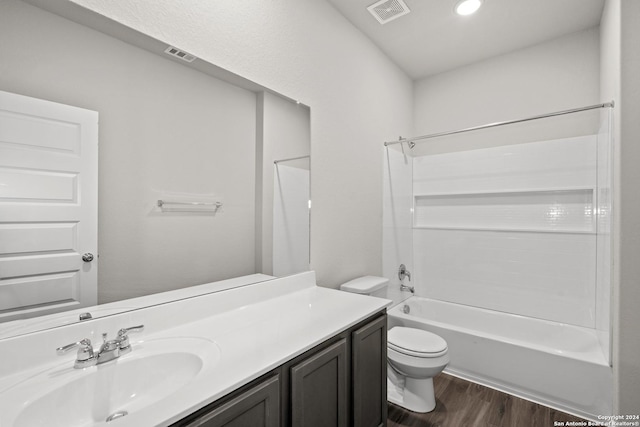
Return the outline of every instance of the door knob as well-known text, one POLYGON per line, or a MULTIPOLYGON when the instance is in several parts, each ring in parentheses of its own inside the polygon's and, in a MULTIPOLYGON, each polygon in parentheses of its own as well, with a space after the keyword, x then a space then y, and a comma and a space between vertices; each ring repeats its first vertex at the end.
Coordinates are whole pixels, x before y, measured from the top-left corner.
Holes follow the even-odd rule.
POLYGON ((85 262, 89 262, 93 261, 94 257, 94 255, 90 253, 86 253, 82 255, 82 260, 85 262))

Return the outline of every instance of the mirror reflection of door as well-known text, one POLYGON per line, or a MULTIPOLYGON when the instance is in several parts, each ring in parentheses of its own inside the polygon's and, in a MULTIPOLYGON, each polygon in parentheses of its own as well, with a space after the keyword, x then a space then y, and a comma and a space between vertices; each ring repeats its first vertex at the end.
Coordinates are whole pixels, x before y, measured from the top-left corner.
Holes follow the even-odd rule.
POLYGON ((0 321, 37 316, 97 304, 97 212, 98 112, 0 91, 0 321))

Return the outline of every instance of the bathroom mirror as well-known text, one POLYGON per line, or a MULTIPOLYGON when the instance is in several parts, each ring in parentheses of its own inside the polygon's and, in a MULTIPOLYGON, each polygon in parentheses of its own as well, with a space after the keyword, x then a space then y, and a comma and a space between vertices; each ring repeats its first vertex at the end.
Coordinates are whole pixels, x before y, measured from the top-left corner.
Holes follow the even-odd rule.
MULTIPOLYGON (((82 270, 97 269, 97 306, 88 310, 95 317, 256 282, 309 269, 309 221, 310 107, 197 58, 187 62, 189 54, 64 0, 4 0, 0 5, 0 55, 11 60, 0 65, 0 91, 95 111, 99 114, 98 186, 97 252, 91 262, 77 262, 82 270)), ((16 295, 16 289, 28 279, 10 274, 1 264, 0 287, 6 290, 0 300, 0 339, 79 320, 77 300, 83 291, 69 272, 48 273, 39 280, 29 280, 30 295, 16 295)), ((37 251, 5 251, 3 262, 39 255, 37 251)), ((66 250, 79 259, 87 249, 72 242, 66 250)), ((9 142, 1 141, 0 149, 17 150, 9 142)), ((16 201, 0 191, 0 203, 16 201)), ((4 230, 16 226, 4 221, 4 230)))

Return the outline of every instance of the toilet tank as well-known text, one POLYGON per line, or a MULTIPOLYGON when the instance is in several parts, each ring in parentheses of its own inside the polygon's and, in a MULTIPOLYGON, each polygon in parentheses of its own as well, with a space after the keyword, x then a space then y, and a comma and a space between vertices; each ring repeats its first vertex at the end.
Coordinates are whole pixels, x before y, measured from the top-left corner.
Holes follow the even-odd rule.
POLYGON ((340 288, 343 291, 367 295, 371 295, 377 291, 386 288, 389 282, 387 278, 375 276, 364 276, 352 280, 341 285, 340 288))

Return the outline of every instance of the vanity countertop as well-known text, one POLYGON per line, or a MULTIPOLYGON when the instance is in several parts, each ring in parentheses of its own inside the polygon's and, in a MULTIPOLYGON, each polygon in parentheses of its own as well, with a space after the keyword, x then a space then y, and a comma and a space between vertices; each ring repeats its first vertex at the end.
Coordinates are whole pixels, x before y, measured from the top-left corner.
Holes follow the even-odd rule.
POLYGON ((145 332, 131 336, 133 351, 117 360, 87 370, 142 357, 146 349, 164 345, 176 346, 196 340, 203 343, 216 361, 204 365, 196 377, 169 397, 148 405, 108 425, 113 426, 168 426, 247 383, 255 379, 387 307, 392 302, 385 299, 357 295, 316 286, 313 271, 191 299, 148 308, 93 321, 89 324, 79 324, 0 341, 0 353, 7 349, 8 340, 15 350, 17 346, 50 348, 46 356, 33 356, 22 358, 23 363, 8 359, 9 368, 0 369, 0 425, 13 425, 11 411, 6 411, 9 404, 18 407, 28 402, 20 402, 20 390, 28 382, 39 376, 49 383, 36 385, 37 395, 28 397, 29 401, 35 400, 49 389, 52 384, 84 373, 71 367, 76 354, 57 358, 53 349, 57 346, 91 336, 97 343, 102 330, 113 330, 141 323, 145 325, 145 332))

